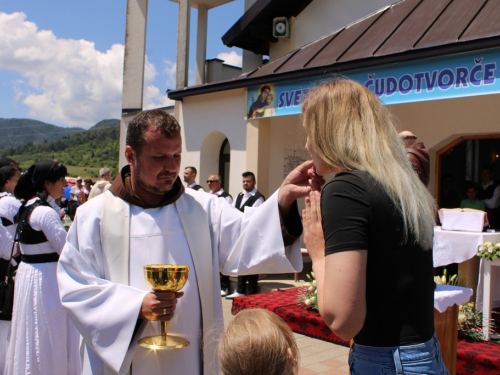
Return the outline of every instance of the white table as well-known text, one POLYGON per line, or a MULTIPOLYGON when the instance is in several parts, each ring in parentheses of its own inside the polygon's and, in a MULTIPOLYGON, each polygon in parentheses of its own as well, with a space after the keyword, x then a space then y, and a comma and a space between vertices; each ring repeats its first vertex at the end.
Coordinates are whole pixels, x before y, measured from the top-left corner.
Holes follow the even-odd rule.
MULTIPOLYGON (((489 329, 491 321, 492 293, 491 285, 499 285, 495 282, 498 282, 498 272, 495 273, 493 271, 493 267, 500 267, 500 259, 496 259, 495 261, 489 261, 482 259, 481 261, 481 265, 483 269, 482 276, 483 282, 483 286, 482 290, 483 294, 483 336, 486 341, 488 341, 490 337, 489 329)), ((499 303, 497 294, 497 298, 494 302, 497 308, 499 303)), ((498 269, 494 270, 498 271, 498 269)), ((478 295, 479 298, 479 292, 478 295)))
POLYGON ((441 229, 441 227, 435 227, 434 230, 433 251, 434 267, 446 266, 446 265, 454 263, 460 263, 472 258, 476 255, 478 246, 488 241, 494 243, 500 242, 500 233, 472 232, 447 231, 441 229))
POLYGON ((480 258, 476 256, 478 246, 486 242, 496 243, 500 242, 500 232, 493 233, 477 232, 469 232, 447 231, 443 230, 439 227, 435 227, 434 234, 433 254, 434 258, 434 267, 443 266, 452 263, 462 263, 459 267, 459 274, 465 274, 470 286, 477 290, 476 297, 476 307, 483 310, 483 335, 487 341, 489 338, 489 330, 484 328, 490 324, 492 307, 500 307, 500 288, 497 287, 500 283, 500 269, 491 269, 500 265, 500 259, 494 262, 486 261, 482 258, 480 265, 478 261, 480 258), (471 267, 464 267, 465 263, 470 263, 471 267))
POLYGON ((450 374, 456 374, 457 345, 458 313, 458 306, 469 300, 472 294, 472 289, 446 285, 437 285, 434 294, 434 323, 436 335, 441 345, 441 352, 443 360, 450 374))
POLYGON ((472 289, 468 288, 449 285, 445 285, 437 284, 434 293, 434 308, 441 313, 445 312, 447 308, 452 306, 456 304, 459 306, 464 303, 468 301, 472 295, 473 291, 472 289))

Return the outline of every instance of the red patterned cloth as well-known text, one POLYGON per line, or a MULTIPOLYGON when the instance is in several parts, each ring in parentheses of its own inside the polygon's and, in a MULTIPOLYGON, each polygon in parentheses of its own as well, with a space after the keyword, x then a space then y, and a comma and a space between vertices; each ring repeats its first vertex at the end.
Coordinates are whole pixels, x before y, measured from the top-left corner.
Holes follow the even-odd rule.
POLYGON ((477 375, 500 375, 500 345, 492 342, 473 341, 459 340, 457 344, 457 352, 456 375, 463 375, 472 374, 477 375))
POLYGON ((344 340, 333 334, 323 321, 318 312, 307 310, 303 305, 299 305, 297 301, 298 295, 305 292, 305 288, 292 288, 294 289, 280 290, 274 292, 251 295, 242 297, 238 297, 233 300, 232 313, 234 316, 240 311, 247 308, 262 308, 273 312, 284 320, 294 332, 342 345, 349 346, 349 342, 344 340))

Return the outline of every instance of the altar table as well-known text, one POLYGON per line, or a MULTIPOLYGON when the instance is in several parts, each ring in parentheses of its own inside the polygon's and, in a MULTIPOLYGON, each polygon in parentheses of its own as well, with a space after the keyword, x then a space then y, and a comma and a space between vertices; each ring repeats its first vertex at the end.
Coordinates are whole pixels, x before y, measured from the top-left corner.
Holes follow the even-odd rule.
POLYGON ((434 321, 436 336, 440 343, 443 360, 450 374, 455 374, 456 370, 458 327, 458 313, 459 305, 469 300, 473 293, 472 289, 447 285, 437 285, 434 294, 434 321))
MULTIPOLYGON (((467 281, 467 286, 473 289, 472 301, 476 301, 476 290, 481 289, 481 285, 478 285, 480 268, 479 265, 480 258, 476 256, 478 246, 488 241, 494 243, 500 242, 500 233, 447 231, 443 230, 440 227, 434 227, 433 251, 434 267, 445 266, 452 263, 459 263, 458 268, 459 276, 465 277, 467 281)), ((482 299, 476 302, 482 303, 482 299)))

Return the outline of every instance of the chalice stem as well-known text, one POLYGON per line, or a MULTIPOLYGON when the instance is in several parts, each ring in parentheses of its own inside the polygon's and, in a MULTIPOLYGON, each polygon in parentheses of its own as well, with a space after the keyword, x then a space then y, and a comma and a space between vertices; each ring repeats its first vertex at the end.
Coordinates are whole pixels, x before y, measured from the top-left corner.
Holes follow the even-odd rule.
POLYGON ((164 321, 163 323, 162 321, 161 328, 161 335, 166 337, 168 332, 169 322, 170 321, 164 321))

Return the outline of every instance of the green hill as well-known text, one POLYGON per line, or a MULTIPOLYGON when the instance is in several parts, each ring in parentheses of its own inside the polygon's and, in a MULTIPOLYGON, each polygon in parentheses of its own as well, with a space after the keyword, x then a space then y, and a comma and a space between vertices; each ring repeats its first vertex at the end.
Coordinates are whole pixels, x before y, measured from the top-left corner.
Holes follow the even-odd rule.
MULTIPOLYGON (((104 120, 87 130, 81 129, 77 134, 63 135, 61 139, 51 142, 43 139, 41 143, 36 140, 19 146, 6 148, 0 151, 0 156, 12 158, 18 162, 24 170, 39 160, 57 160, 62 162, 67 166, 69 175, 73 176, 92 177, 98 177, 98 170, 104 166, 109 167, 113 173, 114 178, 117 174, 118 170, 119 136, 119 130, 120 120, 104 120)), ((55 127, 60 130, 65 128, 55 127)))
POLYGON ((37 144, 41 144, 45 142, 52 142, 67 136, 83 132, 85 132, 85 129, 79 128, 65 128, 45 123, 40 121, 28 119, 8 119, 0 118, 0 131, 2 135, 0 138, 0 150, 10 147, 14 147, 30 143, 37 144))

